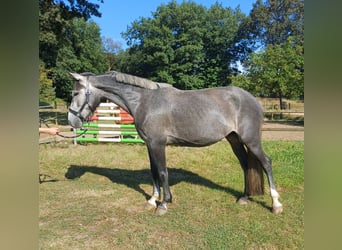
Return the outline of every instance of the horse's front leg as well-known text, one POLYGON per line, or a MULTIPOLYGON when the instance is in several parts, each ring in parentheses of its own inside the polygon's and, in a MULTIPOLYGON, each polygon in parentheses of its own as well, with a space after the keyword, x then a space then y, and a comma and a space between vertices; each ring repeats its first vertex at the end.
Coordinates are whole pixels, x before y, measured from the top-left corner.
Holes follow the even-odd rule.
POLYGON ((166 165, 165 150, 165 145, 158 143, 151 143, 148 147, 149 154, 154 187, 153 190, 153 194, 151 198, 147 203, 155 204, 160 195, 160 187, 164 188, 163 189, 163 199, 160 205, 157 207, 156 214, 161 215, 165 214, 167 211, 167 203, 172 202, 172 197, 169 186, 168 179, 168 173, 166 165))
POLYGON ((160 182, 158 180, 156 181, 154 177, 153 179, 153 192, 150 199, 147 202, 146 207, 148 210, 157 208, 157 201, 160 200, 161 195, 160 194, 160 188, 159 184, 156 183, 160 182))
POLYGON ((160 187, 160 183, 158 169, 156 165, 152 159, 151 151, 148 146, 148 151, 149 155, 151 172, 153 185, 153 192, 150 199, 147 201, 146 205, 146 209, 150 210, 151 209, 156 209, 157 207, 157 201, 161 198, 160 187))

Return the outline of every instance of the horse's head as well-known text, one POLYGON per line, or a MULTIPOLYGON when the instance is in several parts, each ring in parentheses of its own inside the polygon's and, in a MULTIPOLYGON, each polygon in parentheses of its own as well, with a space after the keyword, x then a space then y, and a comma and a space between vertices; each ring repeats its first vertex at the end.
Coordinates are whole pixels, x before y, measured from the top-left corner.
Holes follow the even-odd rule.
POLYGON ((82 127, 82 123, 90 116, 99 103, 100 99, 95 93, 96 89, 92 86, 90 76, 83 75, 75 73, 70 73, 76 81, 75 86, 75 90, 73 91, 73 95, 68 114, 68 121, 71 126, 75 128, 79 128, 82 127))

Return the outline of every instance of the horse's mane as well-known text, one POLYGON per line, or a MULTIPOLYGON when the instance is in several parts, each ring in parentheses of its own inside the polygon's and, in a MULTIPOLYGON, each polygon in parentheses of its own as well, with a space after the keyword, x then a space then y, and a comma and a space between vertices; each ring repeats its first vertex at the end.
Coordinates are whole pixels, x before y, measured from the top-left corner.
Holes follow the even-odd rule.
POLYGON ((127 74, 115 71, 110 71, 112 72, 109 72, 114 79, 118 82, 136 86, 143 88, 150 89, 155 89, 168 87, 172 87, 172 85, 165 83, 161 83, 153 81, 143 78, 127 74))

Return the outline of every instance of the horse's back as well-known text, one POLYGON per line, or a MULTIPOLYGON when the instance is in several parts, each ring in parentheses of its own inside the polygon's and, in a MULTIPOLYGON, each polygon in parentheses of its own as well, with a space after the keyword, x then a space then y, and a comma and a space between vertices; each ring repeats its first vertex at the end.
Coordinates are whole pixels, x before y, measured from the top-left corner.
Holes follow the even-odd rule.
POLYGON ((206 120, 221 120, 229 120, 229 123, 247 119, 259 122, 263 119, 262 107, 255 97, 248 92, 238 87, 232 86, 228 86, 224 87, 220 87, 195 90, 181 90, 174 88, 162 88, 157 90, 150 99, 152 103, 148 105, 152 112, 158 114, 170 114, 178 120, 191 119, 195 122, 206 120))

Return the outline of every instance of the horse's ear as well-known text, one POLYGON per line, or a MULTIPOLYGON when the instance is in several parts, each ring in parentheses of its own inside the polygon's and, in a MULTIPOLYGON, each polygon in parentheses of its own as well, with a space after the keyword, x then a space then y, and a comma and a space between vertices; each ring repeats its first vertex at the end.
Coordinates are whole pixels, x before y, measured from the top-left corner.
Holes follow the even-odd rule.
POLYGON ((83 86, 85 86, 86 78, 86 77, 77 73, 71 73, 70 71, 70 74, 73 78, 77 80, 77 84, 78 83, 83 86))
POLYGON ((79 81, 84 78, 83 76, 77 73, 74 73, 70 72, 70 75, 74 78, 79 81))

